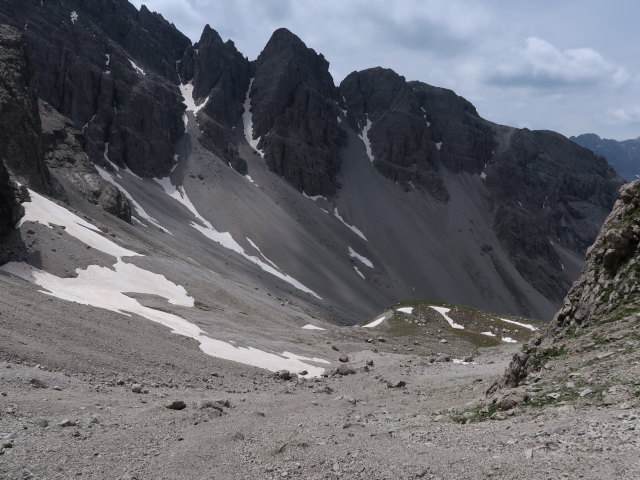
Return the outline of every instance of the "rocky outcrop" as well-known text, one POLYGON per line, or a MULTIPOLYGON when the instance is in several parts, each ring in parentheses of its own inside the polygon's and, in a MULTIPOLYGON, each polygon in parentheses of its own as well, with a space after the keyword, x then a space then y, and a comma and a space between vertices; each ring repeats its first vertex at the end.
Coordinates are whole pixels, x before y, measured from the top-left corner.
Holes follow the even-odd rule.
MULTIPOLYGON (((640 310, 640 180, 624 185, 620 192, 620 198, 616 203, 592 246, 588 250, 585 266, 579 279, 575 282, 565 299, 562 307, 546 330, 515 355, 502 380, 490 388, 490 394, 502 387, 517 387, 527 376, 541 368, 547 358, 565 352, 566 348, 564 341, 571 338, 592 338, 581 343, 574 351, 579 352, 598 347, 592 339, 604 325, 627 320, 631 316, 637 318, 636 312, 640 310)), ((613 339, 624 338, 618 334, 613 339)))
MULTIPOLYGON (((19 201, 19 189, 11 179, 9 173, 3 163, 0 161, 0 238, 9 233, 24 214, 24 210, 19 201)), ((0 258, 0 264, 5 262, 0 258)))
POLYGON ((200 128, 203 134, 199 139, 202 144, 242 174, 247 172, 246 162, 238 156, 237 145, 241 140, 243 107, 250 80, 250 63, 236 48, 232 41, 223 42, 219 34, 208 25, 206 25, 199 41, 194 46, 187 49, 180 63, 181 79, 183 83, 191 82, 193 86, 193 96, 197 104, 207 101, 198 116, 200 128))
MULTIPOLYGON (((41 102, 40 110, 43 133, 43 143, 45 154, 45 162, 54 177, 64 184, 70 185, 91 203, 99 206, 108 212, 130 223, 131 219, 131 204, 127 197, 115 186, 105 180, 101 177, 83 149, 84 135, 74 127, 73 123, 46 103, 41 102)), ((104 167, 111 169, 110 165, 104 167)))
POLYGON ((346 137, 337 120, 340 111, 337 103, 338 93, 328 69, 329 64, 323 56, 308 48, 301 40, 286 29, 278 29, 273 35, 257 59, 252 65, 254 77, 250 94, 250 101, 253 124, 253 139, 260 139, 258 146, 264 153, 264 159, 271 170, 281 175, 298 189, 312 195, 333 193, 337 187, 336 175, 340 167, 338 150, 345 142, 346 137))
POLYGON ((467 101, 450 90, 435 87, 419 82, 406 82, 405 78, 388 69, 374 68, 349 74, 340 85, 340 92, 350 125, 370 143, 370 158, 373 164, 381 173, 409 189, 422 186, 436 198, 446 202, 448 194, 438 173, 442 166, 455 173, 463 172, 479 173, 490 158, 495 143, 490 128, 478 115, 474 107, 467 101))
POLYGON ((125 0, 70 0, 63 2, 19 2, 0 0, 0 19, 23 30, 37 76, 39 96, 72 121, 86 136, 86 149, 92 161, 101 163, 106 144, 109 143, 109 159, 120 166, 127 166, 141 176, 163 176, 171 169, 174 154, 173 147, 185 130, 181 119, 184 108, 177 84, 178 78, 175 65, 190 42, 170 24, 144 7, 139 11, 125 0))
POLYGON ((493 156, 483 171, 484 181, 493 205, 494 229, 512 258, 517 269, 537 290, 547 297, 560 301, 573 280, 564 276, 564 268, 557 253, 556 244, 582 255, 593 240, 615 200, 617 190, 623 182, 604 160, 574 144, 561 135, 553 132, 509 128, 495 125, 494 130, 498 142, 493 156))
POLYGON ((0 160, 16 180, 42 193, 51 194, 51 183, 48 171, 44 163, 41 139, 41 129, 36 88, 24 38, 21 32, 6 25, 0 25, 0 64, 3 68, 0 72, 0 160))
POLYGON ((640 176, 640 138, 619 141, 611 139, 604 139, 593 133, 589 133, 569 138, 574 142, 606 158, 607 160, 622 177, 629 181, 636 179, 640 176))
MULTIPOLYGON (((582 255, 595 236, 615 199, 616 192, 622 181, 602 159, 553 132, 518 129, 496 125, 481 118, 471 103, 451 91, 416 82, 409 82, 391 70, 374 68, 350 74, 340 85, 340 94, 345 104, 349 124, 370 146, 369 152, 372 163, 382 174, 403 185, 405 189, 422 188, 441 201, 447 201, 449 195, 442 181, 446 173, 478 175, 484 184, 486 197, 492 209, 493 227, 519 273, 545 297, 560 302, 573 279, 566 276, 556 245, 582 255)), ((513 283, 511 279, 504 277, 505 284, 513 283)), ((498 272, 505 270, 496 265, 498 272)))

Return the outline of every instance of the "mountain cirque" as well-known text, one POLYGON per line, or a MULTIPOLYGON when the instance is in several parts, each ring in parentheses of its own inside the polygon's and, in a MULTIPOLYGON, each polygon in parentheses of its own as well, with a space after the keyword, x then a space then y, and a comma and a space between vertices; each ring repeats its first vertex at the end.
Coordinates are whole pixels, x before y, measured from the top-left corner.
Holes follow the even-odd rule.
POLYGON ((284 28, 276 31, 258 58, 252 62, 208 25, 194 44, 161 16, 122 0, 0 1, 1 39, 0 101, 0 233, 4 235, 0 284, 0 478, 505 478, 630 478, 638 469, 637 298, 636 285, 638 184, 627 185, 599 237, 597 233, 623 182, 602 159, 556 133, 499 126, 481 118, 471 104, 451 91, 407 80, 389 69, 376 68, 351 73, 336 87, 326 59, 284 28), (562 299, 584 265, 583 254, 596 237, 584 271, 563 304, 562 299), (562 306, 550 328, 520 316, 548 319, 562 306))

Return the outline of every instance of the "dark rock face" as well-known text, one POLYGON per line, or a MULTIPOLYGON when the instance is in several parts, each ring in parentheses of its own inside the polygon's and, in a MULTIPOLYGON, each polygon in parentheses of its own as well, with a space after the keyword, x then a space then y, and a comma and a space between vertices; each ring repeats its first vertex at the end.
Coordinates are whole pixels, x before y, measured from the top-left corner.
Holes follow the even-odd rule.
MULTIPOLYGON (((482 175, 488 200, 492 206, 493 227, 520 274, 546 297, 559 302, 573 280, 563 275, 563 268, 553 243, 581 254, 592 241, 613 202, 621 181, 602 159, 577 146, 562 136, 552 132, 521 130, 495 125, 482 119, 470 103, 449 90, 434 87, 418 82, 408 82, 391 70, 375 68, 350 74, 340 85, 340 93, 346 105, 349 124, 364 138, 365 132, 371 147, 373 164, 381 173, 409 189, 422 188, 441 201, 447 201, 449 195, 442 181, 444 172, 482 175)), ((503 268, 496 264, 496 269, 502 272, 503 268)))
POLYGON ((204 146, 218 155, 225 163, 229 163, 238 171, 244 175, 247 171, 246 162, 239 157, 236 146, 241 139, 243 106, 250 81, 250 65, 248 60, 238 52, 232 41, 223 42, 217 33, 207 24, 198 43, 187 49, 180 63, 181 79, 184 83, 193 82, 193 96, 197 104, 207 101, 198 117, 203 134, 199 139, 204 146))
POLYGON ((264 157, 270 169, 284 177, 287 181, 306 193, 312 195, 333 193, 337 186, 335 178, 340 166, 337 150, 344 144, 346 137, 338 123, 339 108, 337 104, 338 93, 328 70, 329 65, 323 56, 308 48, 301 40, 286 29, 278 29, 273 35, 253 65, 254 78, 251 91, 251 110, 253 117, 253 138, 261 138, 257 147, 264 151, 264 157))
POLYGON ((640 138, 633 139, 622 141, 601 138, 595 134, 591 133, 569 138, 574 142, 606 158, 607 160, 622 177, 629 181, 636 179, 640 176, 640 138))
POLYGON ((121 166, 127 166, 141 176, 162 176, 168 172, 173 162, 173 146, 185 130, 181 119, 184 108, 176 83, 178 78, 175 65, 190 42, 171 25, 143 7, 139 12, 125 0, 68 0, 64 2, 19 2, 0 0, 0 19, 23 30, 37 76, 39 96, 75 123, 86 135, 86 149, 92 161, 101 162, 106 143, 109 143, 109 159, 121 166))
POLYGON ((368 120, 371 126, 367 130, 374 166, 386 176, 404 185, 408 189, 418 186, 426 188, 435 198, 446 201, 447 193, 437 172, 442 165, 454 173, 463 172, 479 173, 490 158, 494 145, 493 137, 489 128, 470 103, 450 90, 435 87, 419 82, 408 82, 390 69, 374 68, 352 73, 340 84, 340 95, 344 100, 350 125, 363 137, 368 120))
POLYGON ((622 182, 604 160, 579 147, 555 132, 521 130, 495 126, 496 137, 499 141, 494 157, 487 165, 485 185, 490 193, 494 207, 494 227, 499 238, 510 254, 518 271, 547 298, 560 300, 572 281, 562 276, 563 267, 554 247, 554 243, 579 253, 583 253, 595 237, 615 198, 616 192, 622 182))
POLYGON ((502 380, 492 387, 491 392, 501 387, 517 387, 526 376, 539 369, 549 351, 559 350, 558 343, 579 330, 591 330, 602 320, 613 321, 617 318, 622 319, 640 308, 640 180, 622 186, 620 198, 616 203, 592 246, 588 250, 585 266, 580 277, 573 285, 565 299, 562 307, 545 332, 515 355, 502 380))
POLYGON ((108 212, 130 223, 131 219, 131 204, 125 195, 115 186, 101 178, 94 165, 89 159, 82 147, 84 139, 83 134, 73 126, 71 121, 56 111, 48 104, 41 102, 40 111, 43 134, 43 143, 45 154, 45 162, 52 174, 62 182, 68 182, 91 203, 99 206, 108 212))
POLYGON ((24 38, 20 32, 6 25, 0 25, 0 64, 3 68, 0 72, 0 159, 11 174, 19 181, 42 193, 51 194, 51 187, 49 173, 44 163, 41 139, 41 129, 36 90, 24 38))
MULTIPOLYGON (((20 204, 19 199, 19 192, 17 186, 11 181, 9 173, 4 165, 4 163, 0 162, 0 238, 7 234, 11 230, 24 214, 24 210, 20 204)), ((4 263, 2 260, 2 255, 0 251, 0 263, 4 263)))

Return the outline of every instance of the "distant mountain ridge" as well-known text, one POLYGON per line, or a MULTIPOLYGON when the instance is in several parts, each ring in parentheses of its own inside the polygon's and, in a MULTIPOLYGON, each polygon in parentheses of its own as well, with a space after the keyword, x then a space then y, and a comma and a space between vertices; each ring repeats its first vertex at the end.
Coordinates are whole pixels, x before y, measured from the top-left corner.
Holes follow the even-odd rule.
POLYGON ((640 137, 632 139, 621 141, 610 139, 604 139, 593 133, 589 133, 570 137, 570 140, 606 158, 608 162, 612 165, 618 174, 628 181, 630 181, 640 178, 640 137))

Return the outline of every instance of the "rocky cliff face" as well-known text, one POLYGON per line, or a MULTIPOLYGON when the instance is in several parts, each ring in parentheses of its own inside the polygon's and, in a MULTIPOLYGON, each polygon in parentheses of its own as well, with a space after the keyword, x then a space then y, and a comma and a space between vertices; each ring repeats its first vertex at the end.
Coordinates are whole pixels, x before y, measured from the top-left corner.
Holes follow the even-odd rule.
POLYGON ((181 119, 184 108, 177 85, 178 77, 175 66, 190 41, 159 15, 150 12, 144 7, 139 11, 125 0, 89 1, 72 0, 40 2, 35 1, 19 2, 1 0, 0 5, 0 20, 24 31, 36 76, 39 95, 57 110, 72 119, 76 127, 85 133, 87 151, 92 161, 102 162, 108 144, 108 160, 131 169, 141 176, 164 176, 173 164, 174 145, 185 130, 181 119))
POLYGON ((604 139, 595 134, 591 133, 570 138, 572 141, 606 158, 607 160, 622 177, 629 181, 636 179, 640 174, 640 138, 619 141, 611 139, 604 139))
MULTIPOLYGON (((638 336, 640 301, 640 180, 624 185, 620 192, 620 197, 604 224, 593 245, 589 248, 584 269, 579 279, 575 282, 565 299, 562 307, 546 330, 514 357, 502 380, 491 388, 492 393, 504 387, 514 388, 527 383, 527 378, 536 375, 536 381, 567 381, 562 372, 571 365, 595 366, 598 372, 589 372, 591 392, 616 380, 616 375, 625 376, 630 372, 628 359, 621 357, 634 352, 633 345, 638 336), (560 366, 565 368, 552 368, 536 374, 550 359, 563 357, 569 356, 560 366), (602 366, 609 362, 607 370, 602 366)), ((574 374, 574 378, 583 377, 582 373, 574 374)))
POLYGON ((443 182, 444 173, 480 175, 486 188, 486 194, 491 204, 494 230, 510 255, 519 273, 547 297, 560 301, 572 279, 566 276, 556 245, 582 254, 595 236, 611 205, 621 181, 606 162, 554 132, 521 130, 496 125, 482 119, 470 103, 450 90, 433 87, 420 82, 408 82, 391 70, 376 68, 350 74, 340 85, 340 93, 345 103, 349 123, 369 146, 368 151, 373 164, 382 174, 404 185, 405 189, 422 188, 441 201, 447 201, 449 194, 443 182))
POLYGON ((237 145, 242 139, 243 121, 243 106, 250 80, 250 62, 236 48, 232 41, 223 42, 218 33, 206 24, 200 39, 194 46, 187 49, 180 63, 181 79, 183 83, 193 83, 193 97, 198 104, 206 102, 198 116, 199 125, 203 134, 199 139, 203 145, 243 175, 247 172, 246 162, 238 156, 237 145))
POLYGON ((615 199, 616 193, 622 181, 604 160, 577 146, 562 136, 553 132, 524 130, 493 126, 498 144, 493 157, 484 170, 485 183, 494 206, 494 228, 502 243, 510 253, 519 272, 547 297, 560 300, 572 281, 563 274, 564 268, 555 245, 583 254, 595 236, 615 199))
POLYGON ((407 190, 417 187, 423 187, 435 197, 445 201, 448 195, 438 172, 443 167, 457 173, 465 171, 478 174, 489 160, 495 143, 489 127, 483 122, 472 105, 452 91, 430 86, 420 82, 408 82, 401 76, 391 70, 378 68, 353 72, 341 83, 340 90, 349 123, 370 145, 369 152, 372 163, 384 175, 404 185, 407 190))
POLYGON ((20 32, 6 25, 0 25, 0 63, 3 67, 0 76, 0 159, 17 180, 42 193, 52 194, 49 173, 44 163, 41 139, 41 129, 36 88, 25 41, 20 32))
POLYGON ((301 40, 286 29, 280 29, 275 32, 258 58, 252 65, 253 77, 250 100, 253 123, 253 139, 259 139, 258 148, 264 151, 264 158, 270 169, 281 175, 298 189, 312 195, 334 193, 337 187, 335 177, 340 167, 338 152, 346 137, 338 122, 338 92, 328 71, 329 64, 323 56, 308 48, 301 40))

